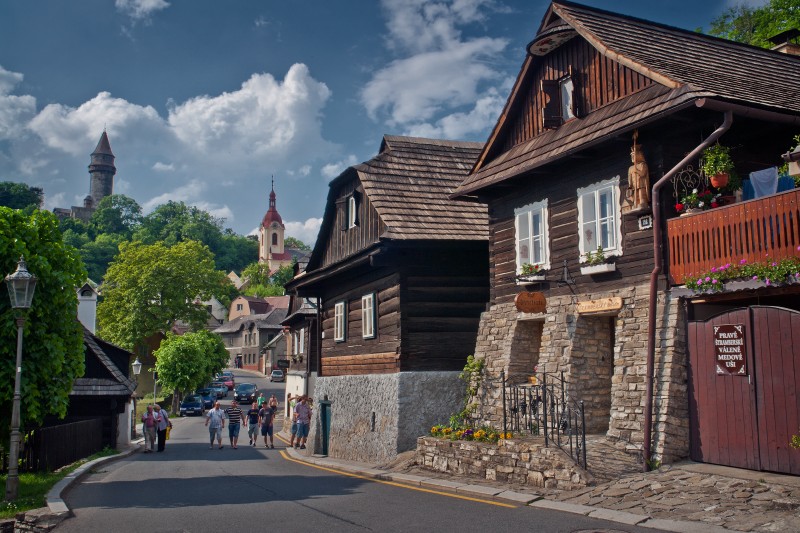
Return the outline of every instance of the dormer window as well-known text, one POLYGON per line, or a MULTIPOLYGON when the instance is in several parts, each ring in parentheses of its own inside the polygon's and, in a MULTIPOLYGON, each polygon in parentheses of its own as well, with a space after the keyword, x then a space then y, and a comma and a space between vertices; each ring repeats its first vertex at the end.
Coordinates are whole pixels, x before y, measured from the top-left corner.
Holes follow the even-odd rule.
POLYGON ((556 80, 541 80, 542 102, 542 114, 543 128, 548 129, 555 129, 565 122, 573 118, 577 117, 577 104, 575 96, 575 81, 572 76, 568 75, 556 80))

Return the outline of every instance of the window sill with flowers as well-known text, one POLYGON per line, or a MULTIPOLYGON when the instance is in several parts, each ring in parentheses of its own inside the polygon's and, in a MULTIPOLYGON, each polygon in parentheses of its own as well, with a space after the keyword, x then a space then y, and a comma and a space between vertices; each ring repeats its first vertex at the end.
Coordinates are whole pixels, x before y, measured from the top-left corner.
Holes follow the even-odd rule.
POLYGON ((521 267, 520 273, 515 277, 517 285, 523 285, 546 280, 546 271, 538 264, 524 263, 521 267))
MULTIPOLYGON (((800 283, 800 257, 792 257, 779 260, 748 263, 746 259, 742 259, 738 264, 727 263, 718 267, 712 267, 710 271, 698 275, 685 278, 685 287, 696 294, 704 294, 736 289, 735 282, 756 283, 760 286, 772 286, 795 283, 800 283)), ((796 250, 800 255, 800 245, 796 250)))

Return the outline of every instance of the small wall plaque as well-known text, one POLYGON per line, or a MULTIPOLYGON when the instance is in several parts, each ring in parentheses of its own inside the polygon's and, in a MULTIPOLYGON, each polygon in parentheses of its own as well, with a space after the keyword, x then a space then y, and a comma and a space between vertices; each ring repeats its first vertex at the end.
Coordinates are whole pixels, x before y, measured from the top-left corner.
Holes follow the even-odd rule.
POLYGON ((638 224, 639 230, 652 229, 653 225, 653 220, 652 215, 646 215, 638 218, 638 224))

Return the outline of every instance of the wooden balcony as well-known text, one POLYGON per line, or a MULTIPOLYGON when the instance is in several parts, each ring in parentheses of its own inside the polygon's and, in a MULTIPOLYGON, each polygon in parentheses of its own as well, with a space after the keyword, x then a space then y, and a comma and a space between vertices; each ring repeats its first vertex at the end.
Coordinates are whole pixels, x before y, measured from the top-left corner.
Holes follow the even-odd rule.
POLYGON ((673 285, 682 285, 687 276, 696 275, 727 263, 738 264, 743 258, 749 262, 781 259, 798 255, 797 249, 800 244, 800 188, 782 193, 705 211, 697 214, 674 218, 667 221, 669 279, 673 285))

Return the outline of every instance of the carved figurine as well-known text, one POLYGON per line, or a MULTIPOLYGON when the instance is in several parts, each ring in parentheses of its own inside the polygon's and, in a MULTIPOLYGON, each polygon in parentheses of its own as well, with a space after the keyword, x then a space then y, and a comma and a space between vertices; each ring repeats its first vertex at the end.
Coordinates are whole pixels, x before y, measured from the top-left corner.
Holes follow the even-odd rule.
POLYGON ((632 164, 628 170, 628 188, 626 195, 631 207, 636 211, 647 210, 650 205, 650 192, 649 169, 641 149, 641 145, 637 144, 638 134, 638 129, 633 133, 633 145, 631 151, 631 158, 632 164))

